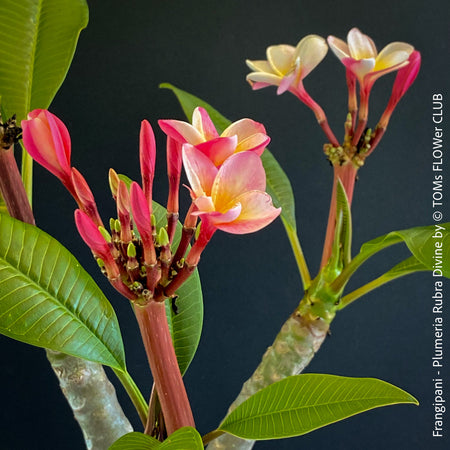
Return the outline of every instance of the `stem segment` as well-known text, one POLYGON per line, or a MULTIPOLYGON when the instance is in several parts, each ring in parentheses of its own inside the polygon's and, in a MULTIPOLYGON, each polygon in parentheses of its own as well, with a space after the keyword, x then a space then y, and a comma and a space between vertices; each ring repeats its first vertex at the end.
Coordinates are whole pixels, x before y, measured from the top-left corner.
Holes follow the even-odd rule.
POLYGON ((296 230, 292 229, 282 218, 288 238, 290 242, 294 255, 301 277, 304 290, 308 289, 311 283, 311 279, 309 271, 301 246, 296 230))
POLYGON ((133 404, 135 407, 144 426, 146 425, 148 416, 148 405, 139 389, 132 378, 128 372, 124 372, 117 370, 113 369, 114 372, 126 391, 133 404))
POLYGON ((22 183, 22 179, 14 157, 13 145, 6 149, 0 147, 0 191, 1 191, 7 207, 9 214, 13 217, 27 223, 34 224, 34 217, 25 191, 22 183))
POLYGON ((163 412, 167 430, 169 435, 178 429, 185 426, 195 427, 193 416, 176 357, 167 321, 164 302, 151 301, 145 305, 135 304, 135 312, 158 394, 163 412))
POLYGON ((345 190, 348 199, 349 205, 351 205, 353 194, 356 177, 357 169, 352 163, 348 163, 342 166, 338 165, 334 166, 334 177, 332 195, 329 214, 326 234, 322 256, 321 267, 324 267, 328 261, 329 257, 331 256, 336 222, 336 212, 337 188, 338 180, 340 180, 345 190))

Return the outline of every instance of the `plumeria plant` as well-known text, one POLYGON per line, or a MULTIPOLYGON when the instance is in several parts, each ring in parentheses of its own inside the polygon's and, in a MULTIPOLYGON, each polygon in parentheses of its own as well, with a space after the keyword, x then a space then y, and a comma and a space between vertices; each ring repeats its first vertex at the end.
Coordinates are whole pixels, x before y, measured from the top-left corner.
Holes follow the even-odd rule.
MULTIPOLYGON (((1 110, 3 119, 0 128, 0 188, 5 208, 0 217, 0 332, 8 337, 46 349, 48 358, 82 430, 87 448, 98 449, 209 449, 252 448, 254 441, 297 436, 370 409, 400 403, 418 404, 416 398, 385 381, 320 374, 301 374, 325 339, 335 314, 369 291, 403 275, 433 269, 433 227, 426 226, 391 232, 366 243, 353 255, 351 205, 356 174, 380 142, 395 107, 414 81, 420 68, 420 53, 407 43, 393 42, 378 53, 372 40, 354 27, 348 34, 347 43, 335 37, 306 36, 295 46, 277 45, 267 48, 267 60, 246 61, 252 71, 247 78, 254 90, 276 85, 278 95, 289 91, 312 110, 327 140, 323 149, 334 170, 330 209, 320 271, 312 278, 302 252, 296 226, 293 194, 288 178, 267 148, 270 141, 264 125, 246 117, 232 123, 204 101, 171 85, 161 85, 174 91, 189 121, 162 119, 157 125, 142 120, 139 137, 140 183, 111 168, 108 185, 118 214, 105 222, 87 180, 71 163, 71 138, 64 121, 47 110, 70 65, 79 33, 87 24, 87 6, 84 0, 61 0, 61 5, 45 3, 46 25, 40 24, 33 0, 0 6, 1 22, 10 24, 9 31, 0 30, 2 42, 26 42, 14 50, 24 55, 0 73, 1 110), (268 226, 281 216, 303 281, 304 297, 285 323, 218 428, 200 436, 182 378, 197 349, 202 323, 202 295, 197 268, 204 250, 214 252, 214 245, 208 246, 215 232, 249 234, 268 226), (73 216, 80 235, 111 285, 132 306, 154 382, 150 399, 145 399, 127 370, 118 319, 105 295, 67 249, 35 225, 31 202, 31 158, 58 178, 78 205, 73 216), (327 54, 329 47, 344 65, 348 94, 344 139, 340 142, 330 127, 325 112, 305 89, 304 80, 327 54), (381 276, 351 292, 345 290, 354 272, 374 254, 397 243, 405 243, 411 255, 381 276), (390 99, 377 125, 367 129, 370 91, 379 76, 396 71, 390 99), (142 421, 142 429, 133 431, 101 366, 110 366, 126 390, 142 421), (166 153, 169 190, 166 206, 153 201, 153 185, 158 182, 154 161, 166 153), (166 152, 156 148, 155 133, 166 134, 166 152), (19 141, 23 148, 20 172, 12 151, 19 141), (180 189, 188 189, 191 204, 180 206, 180 189), (180 185, 183 171, 189 185, 180 185), (40 51, 28 51, 35 41, 40 51), (24 5, 27 12, 29 20, 23 20, 24 5), (19 39, 32 34, 34 39, 19 39)), ((448 252, 450 224, 442 224, 441 229, 448 252)), ((449 257, 442 267, 443 276, 450 277, 449 257)))

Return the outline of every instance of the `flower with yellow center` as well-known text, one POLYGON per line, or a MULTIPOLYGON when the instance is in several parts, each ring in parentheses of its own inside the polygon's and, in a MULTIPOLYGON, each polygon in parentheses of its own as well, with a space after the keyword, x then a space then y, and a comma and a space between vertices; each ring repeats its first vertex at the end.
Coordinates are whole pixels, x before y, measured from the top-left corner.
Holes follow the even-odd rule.
POLYGON ((266 53, 268 60, 246 61, 249 68, 253 70, 246 78, 251 84, 253 89, 260 89, 272 85, 278 86, 277 94, 281 94, 288 90, 296 94, 301 85, 302 80, 320 63, 327 53, 328 49, 325 39, 316 35, 308 35, 299 42, 296 47, 283 44, 268 47, 266 53))
POLYGON ((392 42, 386 46, 378 53, 375 45, 372 39, 363 33, 357 28, 352 28, 348 34, 347 39, 347 43, 333 36, 329 36, 327 40, 330 47, 334 53, 341 61, 357 78, 362 87, 370 88, 377 78, 387 73, 398 70, 408 64, 409 57, 414 50, 412 45, 402 42, 392 42))

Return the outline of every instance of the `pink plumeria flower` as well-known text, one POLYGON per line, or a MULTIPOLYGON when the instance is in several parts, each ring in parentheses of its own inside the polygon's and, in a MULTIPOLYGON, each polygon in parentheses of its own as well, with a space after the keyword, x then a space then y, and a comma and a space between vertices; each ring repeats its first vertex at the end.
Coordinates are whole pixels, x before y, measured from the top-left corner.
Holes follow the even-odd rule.
POLYGON ((250 119, 245 118, 233 123, 228 127, 219 135, 213 123, 206 110, 201 107, 197 107, 194 111, 192 121, 192 125, 187 122, 175 120, 161 120, 158 122, 162 130, 171 138, 181 145, 187 143, 195 146, 212 161, 216 166, 220 166, 231 154, 247 151, 255 152, 259 156, 263 153, 264 149, 268 144, 270 140, 263 125, 250 119))
POLYGON ((183 162, 191 188, 191 195, 197 209, 196 214, 201 216, 202 222, 213 228, 236 234, 243 234, 257 231, 271 223, 280 213, 281 209, 273 206, 271 197, 265 192, 266 184, 266 175, 260 158, 254 152, 240 152, 229 157, 220 168, 216 167, 212 161, 193 145, 185 144, 183 148, 183 162))
POLYGON ((300 86, 303 79, 320 63, 327 53, 328 49, 325 39, 316 35, 308 35, 301 40, 296 47, 283 44, 268 47, 266 52, 267 60, 251 61, 247 59, 246 63, 253 72, 247 75, 247 80, 251 83, 253 89, 260 89, 272 85, 278 86, 277 94, 281 94, 288 90, 296 93, 300 86))
POLYGON ((60 119, 48 111, 40 109, 32 110, 28 115, 28 120, 24 120, 20 123, 23 130, 23 141, 26 149, 33 159, 59 178, 64 184, 68 188, 72 186, 70 161, 71 155, 71 143, 70 136, 66 127, 60 119))
POLYGON ((328 43, 331 49, 334 53, 341 61, 357 78, 362 88, 371 88, 376 79, 385 74, 399 69, 408 64, 408 59, 415 48, 409 44, 401 42, 394 42, 389 44, 378 53, 375 45, 371 38, 364 34, 357 28, 352 28, 348 34, 347 39, 347 43, 333 36, 328 36, 328 43))

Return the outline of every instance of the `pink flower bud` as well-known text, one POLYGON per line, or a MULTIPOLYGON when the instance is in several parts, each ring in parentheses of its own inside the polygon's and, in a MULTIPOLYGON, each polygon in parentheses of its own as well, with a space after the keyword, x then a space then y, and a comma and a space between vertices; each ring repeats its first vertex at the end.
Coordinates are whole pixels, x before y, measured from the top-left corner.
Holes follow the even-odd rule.
POLYGON ((387 106, 378 125, 381 128, 386 128, 393 112, 398 103, 408 90, 415 80, 420 69, 421 61, 421 57, 420 52, 414 51, 410 56, 408 60, 409 64, 399 69, 393 86, 391 96, 387 106))
POLYGON ((132 239, 131 231, 130 208, 130 198, 127 186, 124 182, 120 180, 118 185, 117 198, 116 202, 117 206, 118 217, 121 225, 121 240, 125 243, 129 243, 132 239))
POLYGON ((28 120, 23 120, 21 125, 23 129, 23 141, 26 149, 33 159, 44 167, 56 176, 70 189, 72 185, 71 178, 70 158, 71 154, 71 145, 70 136, 66 127, 60 119, 48 111, 40 109, 32 110, 28 115, 28 120))
POLYGON ((103 226, 103 223, 99 215, 95 200, 93 195, 85 179, 81 174, 76 168, 72 168, 72 181, 77 198, 76 199, 79 206, 93 221, 97 226, 103 226))
POLYGON ((154 134, 151 126, 148 121, 144 120, 141 122, 140 137, 140 163, 143 189, 150 209, 152 208, 152 188, 154 177, 156 153, 156 147, 154 134))
POLYGON ((154 247, 152 232, 151 215, 144 192, 137 183, 133 182, 130 189, 130 200, 133 219, 141 238, 144 250, 144 260, 147 265, 151 265, 156 263, 156 257, 154 247))

